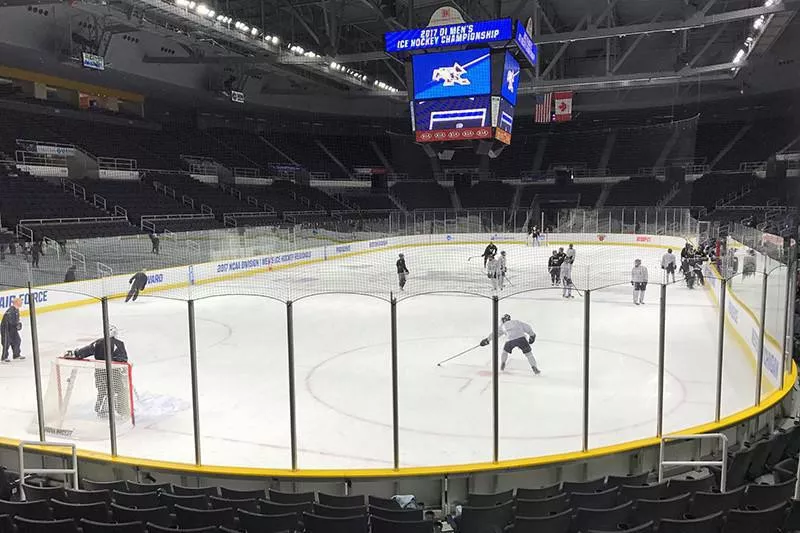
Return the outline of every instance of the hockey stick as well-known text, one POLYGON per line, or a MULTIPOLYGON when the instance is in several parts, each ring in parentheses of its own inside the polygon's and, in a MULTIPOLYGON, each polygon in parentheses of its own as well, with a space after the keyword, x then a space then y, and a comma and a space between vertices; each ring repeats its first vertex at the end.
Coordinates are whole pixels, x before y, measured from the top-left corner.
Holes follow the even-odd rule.
POLYGON ((442 364, 457 358, 475 349, 480 347, 480 344, 478 344, 453 356, 452 356, 437 363, 437 366, 442 366, 442 364))
POLYGON ((476 255, 478 256, 472 256, 468 257, 467 261, 469 262, 470 261, 475 258, 479 258, 484 256, 481 255, 476 255))

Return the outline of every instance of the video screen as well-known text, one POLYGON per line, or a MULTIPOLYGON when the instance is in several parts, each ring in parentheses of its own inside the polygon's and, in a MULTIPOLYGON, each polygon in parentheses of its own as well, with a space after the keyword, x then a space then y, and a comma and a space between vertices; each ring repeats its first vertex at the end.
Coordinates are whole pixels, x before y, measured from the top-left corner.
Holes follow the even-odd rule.
POLYGON ((509 133, 512 133, 515 107, 503 98, 501 98, 497 116, 493 123, 499 128, 509 133))
POLYGON ((488 95, 491 91, 491 71, 490 50, 486 48, 453 52, 417 55, 412 58, 412 63, 415 100, 425 100, 435 98, 452 98, 465 96, 488 95))
POLYGON ((485 96, 448 99, 421 100, 414 102, 414 117, 415 131, 449 130, 467 128, 478 128, 490 126, 490 96, 485 96))
POLYGON ((513 105, 516 105, 517 97, 517 93, 519 85, 520 67, 519 63, 516 59, 510 52, 506 52, 501 89, 501 95, 509 102, 513 105))

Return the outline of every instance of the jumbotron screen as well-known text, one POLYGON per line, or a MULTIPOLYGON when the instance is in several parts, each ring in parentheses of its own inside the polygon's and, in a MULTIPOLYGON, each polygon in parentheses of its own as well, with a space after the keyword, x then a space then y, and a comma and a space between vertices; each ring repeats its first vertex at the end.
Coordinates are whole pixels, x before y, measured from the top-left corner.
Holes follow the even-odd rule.
POLYGON ((488 48, 417 55, 412 58, 414 94, 414 100, 425 100, 435 98, 451 98, 467 96, 487 95, 491 93, 491 56, 488 48))
POLYGON ((420 100, 412 102, 412 115, 414 131, 418 142, 429 142, 447 140, 487 138, 491 136, 491 104, 489 95, 472 97, 444 99, 420 100))

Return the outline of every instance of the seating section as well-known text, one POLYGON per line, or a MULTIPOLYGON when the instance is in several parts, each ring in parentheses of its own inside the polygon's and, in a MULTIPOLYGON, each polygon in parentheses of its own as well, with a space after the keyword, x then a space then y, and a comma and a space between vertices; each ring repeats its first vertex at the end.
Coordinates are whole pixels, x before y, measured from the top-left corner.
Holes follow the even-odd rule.
POLYGON ((614 184, 605 203, 606 206, 655 206, 664 196, 669 190, 671 185, 665 182, 652 178, 640 177, 642 178, 633 178, 618 182, 614 184))
POLYGON ((513 187, 501 182, 479 182, 469 187, 458 189, 459 196, 463 207, 470 208, 490 207, 495 208, 510 208, 515 191, 513 187))
POLYGON ((450 195, 442 186, 435 182, 431 181, 429 182, 398 182, 392 187, 391 191, 406 208, 411 210, 416 209, 430 209, 434 208, 445 209, 453 208, 450 195))

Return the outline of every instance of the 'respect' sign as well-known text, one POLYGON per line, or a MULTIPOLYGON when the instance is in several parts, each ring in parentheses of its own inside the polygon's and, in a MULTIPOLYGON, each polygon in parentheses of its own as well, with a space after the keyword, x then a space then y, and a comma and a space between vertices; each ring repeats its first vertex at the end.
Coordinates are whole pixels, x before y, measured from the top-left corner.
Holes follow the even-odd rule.
POLYGON ((498 19, 425 28, 418 28, 385 33, 385 52, 390 53, 412 51, 463 45, 480 44, 511 40, 513 36, 512 19, 498 19))

